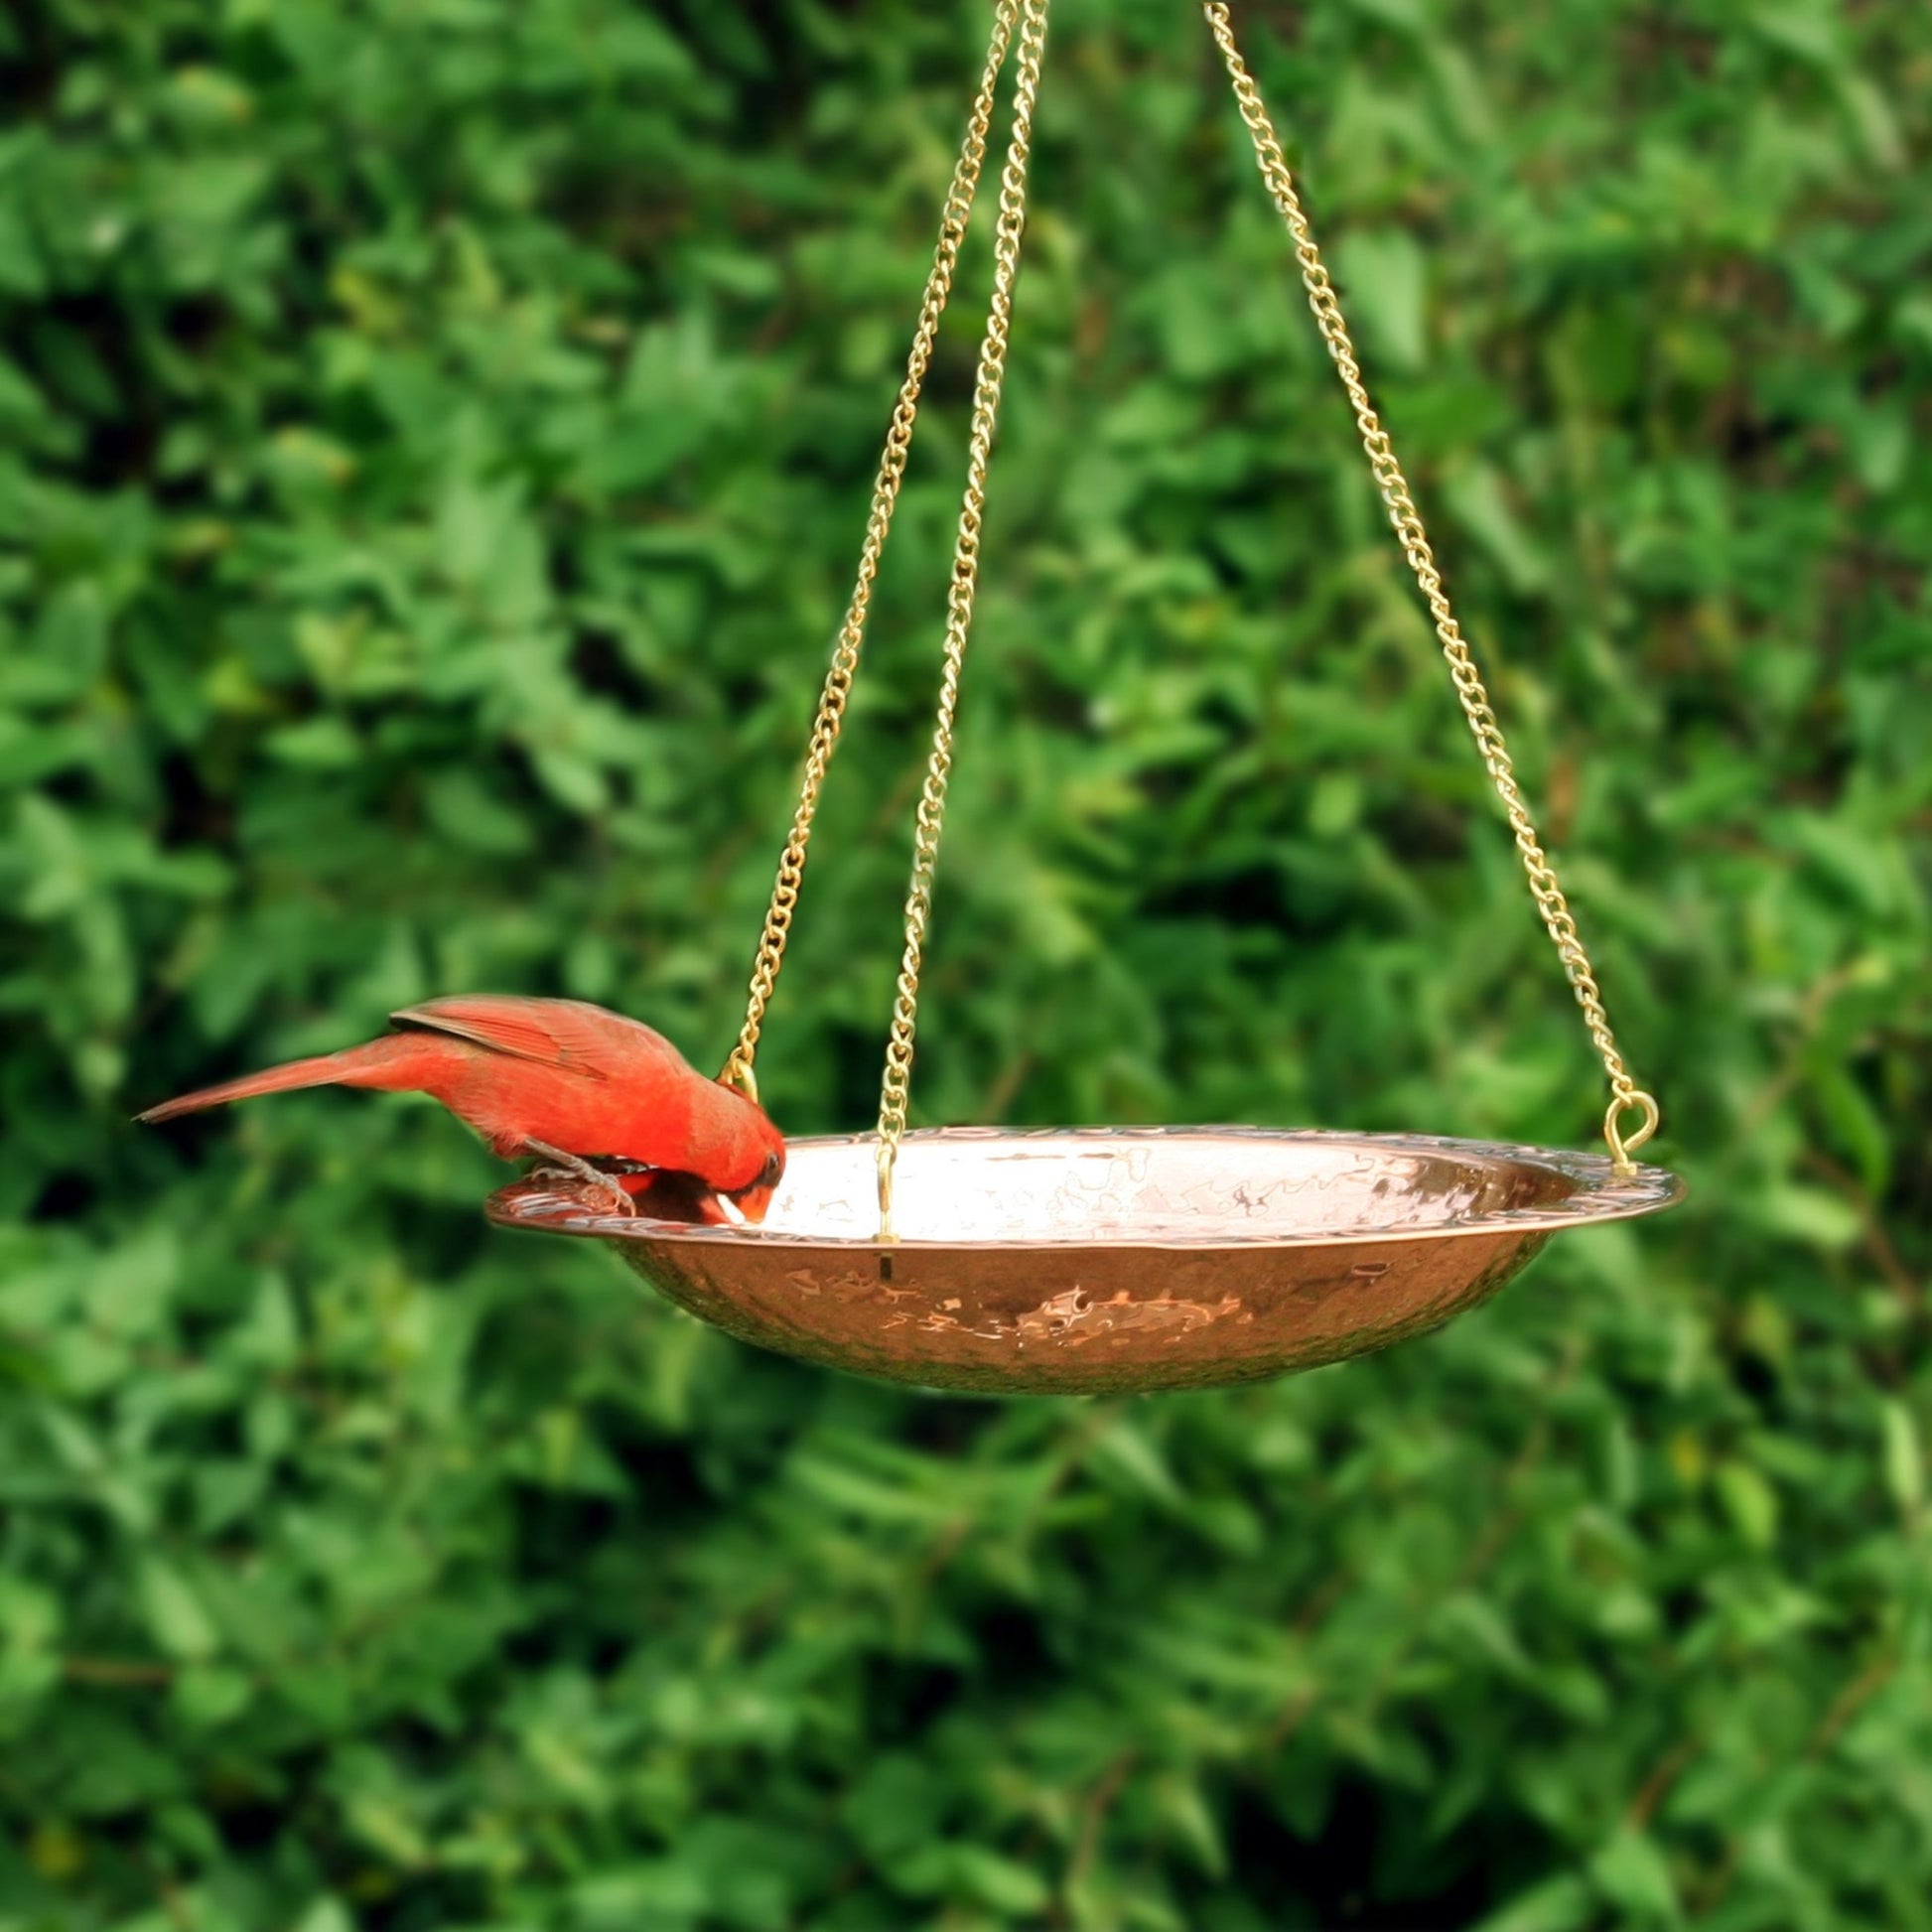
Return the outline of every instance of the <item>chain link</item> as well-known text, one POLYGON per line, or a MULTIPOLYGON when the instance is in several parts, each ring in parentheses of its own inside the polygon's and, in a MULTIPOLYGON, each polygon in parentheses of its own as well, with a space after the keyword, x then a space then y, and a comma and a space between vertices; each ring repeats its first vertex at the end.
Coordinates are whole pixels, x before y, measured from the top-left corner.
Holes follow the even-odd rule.
POLYGON ((780 971, 799 897, 819 795, 837 744, 862 653, 874 586, 906 466, 920 396, 970 218, 984 161, 997 86, 1019 12, 1019 0, 999 0, 985 66, 946 198, 940 231, 900 388, 876 477, 855 586, 837 638, 810 735, 799 798, 780 860, 756 956, 741 1035, 719 1077, 757 1100, 755 1061, 764 1016, 780 971))
POLYGON ((1002 392, 1011 327, 1013 293, 1025 223, 1032 123, 1044 50, 1047 0, 1023 0, 1012 125, 1001 185, 993 285, 978 366, 970 430, 968 469, 949 589, 941 689, 927 770, 915 818, 913 863, 904 910, 905 939, 882 1083, 878 1133, 878 1183, 882 1238, 890 1238, 894 1173, 906 1120, 923 949, 954 750, 954 720, 978 581, 987 472, 1002 392))
POLYGON ((1629 1169, 1631 1156, 1657 1131, 1658 1102, 1637 1087, 1612 1036, 1598 985, 1563 891, 1541 843, 1484 685, 1452 610, 1403 470, 1366 391, 1354 345, 1299 198, 1278 136, 1233 37, 1228 5, 1205 0, 1202 10, 1223 58, 1265 184, 1291 234, 1311 308, 1350 402, 1379 493, 1429 609, 1464 714, 1512 829, 1533 897, 1584 1014, 1590 1037, 1608 1075, 1612 1098, 1605 1115, 1604 1136, 1617 1169, 1629 1169), (1634 1132, 1624 1136, 1618 1124, 1632 1110, 1642 1116, 1634 1132))

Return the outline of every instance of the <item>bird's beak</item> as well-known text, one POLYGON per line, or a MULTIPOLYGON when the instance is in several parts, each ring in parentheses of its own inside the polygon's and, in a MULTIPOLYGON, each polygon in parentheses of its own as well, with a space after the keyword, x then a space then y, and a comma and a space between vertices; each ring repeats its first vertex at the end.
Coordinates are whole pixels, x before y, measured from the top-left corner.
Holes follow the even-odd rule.
POLYGON ((743 1224, 758 1225, 764 1219, 776 1189, 769 1185, 755 1185, 727 1198, 737 1210, 737 1217, 743 1224))
POLYGON ((774 1185, 755 1185, 733 1192, 705 1189, 697 1195, 697 1217, 706 1225, 756 1226, 763 1220, 776 1190, 774 1185))

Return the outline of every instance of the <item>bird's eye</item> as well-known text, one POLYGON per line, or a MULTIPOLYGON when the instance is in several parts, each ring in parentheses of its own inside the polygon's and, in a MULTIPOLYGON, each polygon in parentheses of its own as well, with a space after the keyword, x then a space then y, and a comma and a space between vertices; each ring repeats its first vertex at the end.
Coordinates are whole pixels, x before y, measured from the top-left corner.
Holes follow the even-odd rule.
POLYGON ((783 1173, 784 1162, 782 1153, 775 1152, 768 1156, 759 1173, 758 1184, 763 1186, 774 1186, 783 1173))

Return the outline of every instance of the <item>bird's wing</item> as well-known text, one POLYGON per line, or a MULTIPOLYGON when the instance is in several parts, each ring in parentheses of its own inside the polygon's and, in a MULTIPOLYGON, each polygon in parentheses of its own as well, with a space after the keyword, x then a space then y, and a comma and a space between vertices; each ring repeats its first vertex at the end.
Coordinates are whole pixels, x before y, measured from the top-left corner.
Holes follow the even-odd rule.
POLYGON ((493 1051, 602 1080, 635 1074, 640 1060, 660 1062, 666 1069, 690 1070, 671 1043, 645 1026, 581 1002, 473 994, 438 1000, 395 1012, 390 1019, 399 1027, 444 1033, 493 1051))

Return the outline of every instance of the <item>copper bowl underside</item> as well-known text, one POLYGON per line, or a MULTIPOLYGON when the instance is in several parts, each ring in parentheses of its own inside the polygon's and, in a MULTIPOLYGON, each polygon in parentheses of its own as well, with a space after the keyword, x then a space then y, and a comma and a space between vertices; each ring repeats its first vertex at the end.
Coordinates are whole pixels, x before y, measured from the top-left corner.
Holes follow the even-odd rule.
POLYGON ((642 1277, 683 1308, 749 1342, 814 1362, 926 1387, 988 1393, 1083 1393, 1198 1387, 1262 1378, 1334 1361, 1427 1331, 1496 1292, 1560 1229, 1656 1211, 1681 1197, 1682 1181, 1654 1167, 1617 1174, 1606 1156, 1444 1139, 1225 1127, 1017 1131, 951 1128, 907 1135, 897 1171, 895 1242, 879 1240, 872 1137, 792 1141, 784 1180, 760 1228, 705 1227, 611 1215, 552 1180, 519 1182, 491 1196, 486 1212, 498 1224, 608 1240, 642 1277))

